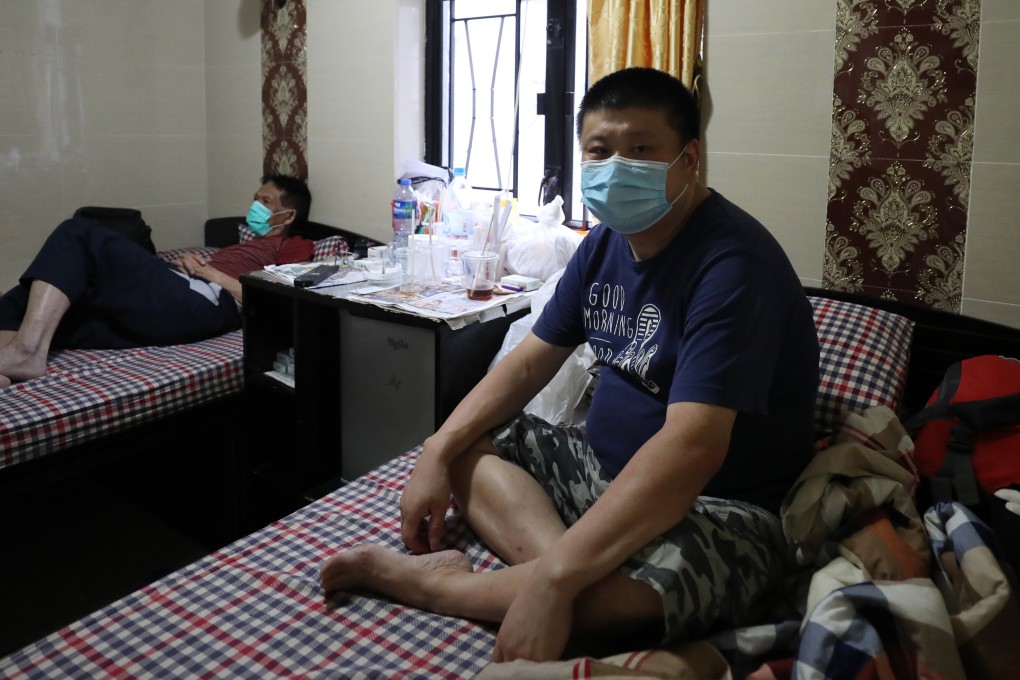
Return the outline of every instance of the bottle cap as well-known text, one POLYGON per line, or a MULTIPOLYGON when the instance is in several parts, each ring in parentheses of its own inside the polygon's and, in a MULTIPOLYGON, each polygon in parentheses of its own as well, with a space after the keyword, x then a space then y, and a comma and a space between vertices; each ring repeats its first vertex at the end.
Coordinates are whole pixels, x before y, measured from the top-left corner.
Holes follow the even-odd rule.
POLYGON ((465 175, 465 169, 462 167, 455 167, 454 170, 454 176, 461 176, 465 175))
POLYGON ((403 178, 399 180, 399 184, 403 186, 410 186, 412 183, 410 179, 408 178, 403 178))

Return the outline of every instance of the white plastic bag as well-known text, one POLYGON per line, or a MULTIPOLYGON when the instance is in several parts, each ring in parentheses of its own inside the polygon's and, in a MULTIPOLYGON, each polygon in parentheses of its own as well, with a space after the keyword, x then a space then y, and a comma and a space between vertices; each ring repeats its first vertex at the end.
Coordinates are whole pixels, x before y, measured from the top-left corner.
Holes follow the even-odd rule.
POLYGON ((514 238, 508 241, 503 252, 505 267, 509 273, 532 277, 545 281, 556 272, 563 269, 584 237, 563 226, 564 216, 562 209, 563 199, 557 195, 553 201, 539 209, 537 223, 530 223, 522 220, 520 225, 515 231, 514 238))
MULTIPOLYGON (((552 424, 582 424, 584 413, 577 413, 577 408, 592 378, 587 369, 595 360, 594 354, 586 342, 576 348, 550 382, 525 406, 524 411, 538 416, 552 424)), ((560 269, 547 277, 546 283, 531 297, 531 313, 510 325, 501 348, 490 365, 490 369, 526 337, 553 293, 564 270, 560 269)))

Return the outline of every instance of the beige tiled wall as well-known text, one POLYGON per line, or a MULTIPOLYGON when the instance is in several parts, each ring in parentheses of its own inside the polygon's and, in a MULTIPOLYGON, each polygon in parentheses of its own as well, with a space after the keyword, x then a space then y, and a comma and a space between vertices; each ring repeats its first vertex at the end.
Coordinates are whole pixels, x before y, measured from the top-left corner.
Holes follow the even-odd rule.
POLYGON ((963 313, 1006 323, 1020 328, 1020 190, 1020 117, 1017 112, 1020 102, 1015 73, 1020 56, 1020 4, 1013 0, 983 0, 975 120, 973 176, 965 263, 963 313))
POLYGON ((263 163, 262 126, 260 3, 247 0, 205 0, 204 34, 206 103, 204 112, 207 132, 208 216, 224 217, 245 214, 261 175, 263 163))
MULTIPOLYGON (((752 0, 728 0, 707 2, 706 50, 707 114, 705 171, 708 183, 757 216, 780 240, 805 284, 820 285, 823 260, 826 175, 829 157, 836 1, 798 0, 779 4, 752 0)), ((1020 4, 1012 0, 984 0, 981 4, 981 30, 976 110, 974 158, 962 312, 1020 328, 1020 152, 1020 94, 1011 75, 1020 56, 1020 4)))
POLYGON ((780 241, 805 283, 819 285, 821 278, 832 97, 833 48, 835 38, 834 3, 802 0, 783 3, 783 11, 776 11, 776 3, 764 3, 757 0, 730 0, 707 3, 705 78, 706 114, 704 143, 708 154, 703 167, 708 184, 759 218, 780 241))
POLYGON ((313 218, 384 241, 391 239, 389 202, 404 159, 421 159, 423 152, 422 71, 424 35, 424 0, 308 0, 308 107, 309 185, 313 193, 313 218))
POLYGON ((156 244, 164 248, 196 242, 207 211, 204 24, 202 0, 52 0, 46 1, 0 0, 0 233, 0 290, 11 287, 50 230, 82 204, 139 207, 153 227, 156 244))

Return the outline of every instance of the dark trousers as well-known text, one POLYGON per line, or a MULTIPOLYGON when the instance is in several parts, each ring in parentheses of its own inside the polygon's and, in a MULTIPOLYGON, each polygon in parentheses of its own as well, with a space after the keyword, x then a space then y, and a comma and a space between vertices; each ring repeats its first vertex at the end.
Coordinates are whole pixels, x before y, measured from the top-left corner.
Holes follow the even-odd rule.
POLYGON ((172 266, 122 235, 92 220, 72 219, 64 222, 54 230, 20 280, 20 284, 0 297, 0 330, 18 330, 26 310, 31 282, 38 280, 54 285, 70 299, 71 307, 58 326, 53 343, 53 348, 120 348, 187 343, 216 336, 240 327, 241 322, 236 303, 226 290, 221 291, 217 305, 191 289, 188 281, 174 272, 172 266))

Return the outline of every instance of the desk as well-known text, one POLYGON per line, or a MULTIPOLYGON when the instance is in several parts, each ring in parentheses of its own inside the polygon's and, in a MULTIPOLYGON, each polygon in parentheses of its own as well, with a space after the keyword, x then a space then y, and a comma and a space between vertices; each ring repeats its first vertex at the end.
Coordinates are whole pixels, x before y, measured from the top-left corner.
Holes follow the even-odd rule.
POLYGON ((491 360, 498 351, 511 322, 527 314, 527 307, 500 317, 454 329, 444 322, 355 301, 343 297, 366 284, 330 289, 330 293, 295 288, 264 272, 241 276, 243 291, 244 359, 249 445, 256 478, 254 504, 272 503, 272 498, 259 498, 259 487, 278 487, 268 494, 282 503, 275 512, 292 510, 422 442, 439 427, 469 390, 484 376, 491 360), (294 386, 287 386, 266 375, 279 352, 294 348, 294 386))

